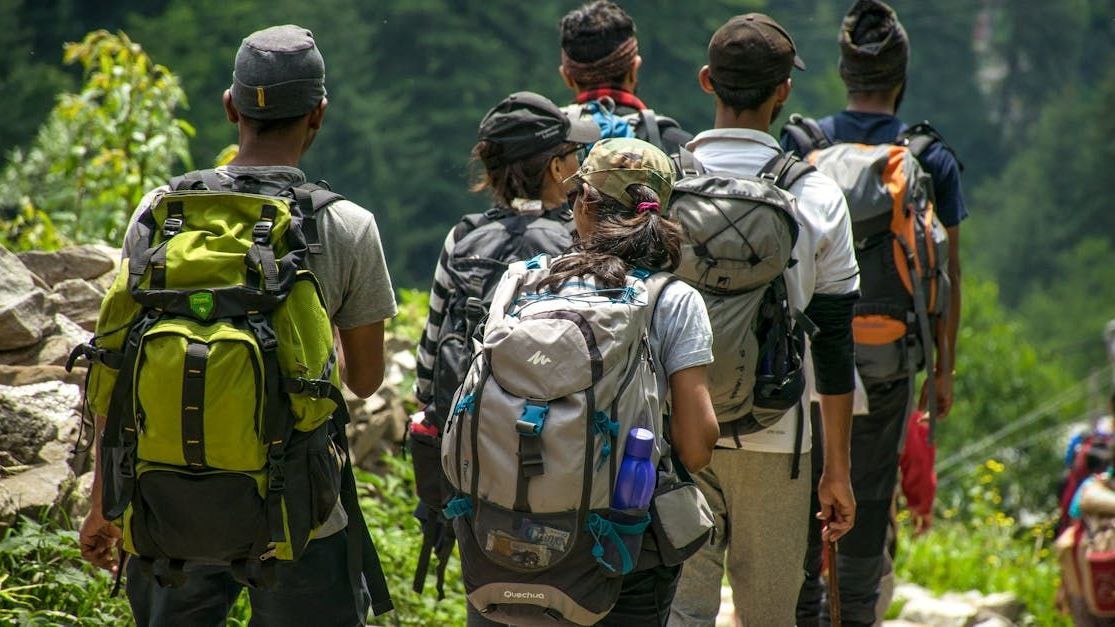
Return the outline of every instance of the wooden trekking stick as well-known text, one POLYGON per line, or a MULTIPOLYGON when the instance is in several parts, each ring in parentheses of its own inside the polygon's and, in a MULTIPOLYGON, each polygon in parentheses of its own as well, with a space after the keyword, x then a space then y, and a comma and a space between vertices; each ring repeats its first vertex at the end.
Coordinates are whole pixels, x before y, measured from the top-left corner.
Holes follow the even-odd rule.
POLYGON ((839 582, 837 568, 837 549, 836 542, 823 541, 826 555, 825 556, 828 565, 827 574, 827 590, 829 603, 830 617, 830 623, 832 627, 841 627, 841 608, 839 582))

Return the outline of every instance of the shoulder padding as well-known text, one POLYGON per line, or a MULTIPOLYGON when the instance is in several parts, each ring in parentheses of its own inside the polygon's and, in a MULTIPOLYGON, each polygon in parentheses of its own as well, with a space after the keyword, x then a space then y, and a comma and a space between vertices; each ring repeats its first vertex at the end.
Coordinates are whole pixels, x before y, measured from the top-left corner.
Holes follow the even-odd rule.
POLYGON ((788 135, 803 151, 803 156, 814 150, 826 148, 833 144, 815 119, 805 117, 800 114, 794 113, 790 117, 782 129, 782 136, 788 135))
POLYGON ((959 169, 963 172, 964 166, 952 148, 945 140, 942 134, 938 131, 926 120, 912 126, 901 133, 896 140, 895 144, 907 146, 913 155, 920 161, 926 150, 935 144, 939 144, 956 159, 959 169))

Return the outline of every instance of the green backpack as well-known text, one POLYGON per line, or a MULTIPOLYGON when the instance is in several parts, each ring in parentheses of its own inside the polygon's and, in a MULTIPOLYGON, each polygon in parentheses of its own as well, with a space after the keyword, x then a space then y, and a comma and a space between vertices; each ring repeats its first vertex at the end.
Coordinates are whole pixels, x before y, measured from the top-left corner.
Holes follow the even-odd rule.
MULTIPOLYGON (((220 179, 210 171, 173 179, 169 191, 135 218, 140 237, 103 301, 94 339, 74 350, 70 365, 81 355, 91 360, 85 392, 92 412, 108 417, 102 439, 103 515, 123 528, 123 548, 163 585, 180 585, 188 563, 227 564, 238 581, 257 588, 270 584, 276 560, 297 560, 341 498, 349 518, 350 566, 362 566, 371 587, 384 579, 358 506, 344 428, 349 416, 341 393, 331 322, 317 281, 306 265, 307 254, 318 249, 315 212, 341 196, 314 185, 299 186, 281 197, 222 190, 220 179)), ((378 607, 391 606, 384 583, 378 607)))

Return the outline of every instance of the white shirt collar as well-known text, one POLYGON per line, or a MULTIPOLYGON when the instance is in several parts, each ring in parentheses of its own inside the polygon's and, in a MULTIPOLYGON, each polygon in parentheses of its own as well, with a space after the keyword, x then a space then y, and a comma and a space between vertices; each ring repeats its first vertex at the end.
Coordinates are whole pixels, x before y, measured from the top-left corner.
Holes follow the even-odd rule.
POLYGON ((745 128, 717 128, 701 132, 686 144, 686 149, 692 152, 700 146, 722 142, 748 142, 755 143, 780 152, 781 148, 777 140, 767 132, 745 128))

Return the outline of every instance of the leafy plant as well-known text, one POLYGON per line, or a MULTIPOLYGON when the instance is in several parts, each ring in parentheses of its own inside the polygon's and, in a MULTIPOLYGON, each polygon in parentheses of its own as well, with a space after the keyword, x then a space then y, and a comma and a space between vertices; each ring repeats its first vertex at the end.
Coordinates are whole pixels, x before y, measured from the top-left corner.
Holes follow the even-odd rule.
MULTIPOLYGON (((1005 510, 1004 489, 1011 485, 1005 476, 1003 463, 990 459, 970 470, 963 480, 963 491, 945 503, 937 524, 922 537, 912 537, 909 525, 900 525, 895 571, 900 580, 914 582, 938 594, 950 591, 1012 592, 1024 603, 1030 615, 1024 624, 1048 626, 1067 626, 1071 622, 1054 608, 1054 599, 1059 580, 1059 568, 1052 554, 1054 520, 1045 517, 1027 525, 1005 510)), ((900 523, 908 519, 909 513, 904 511, 899 514, 900 523)))
MULTIPOLYGON (((138 44, 133 42, 122 32, 113 34, 101 29, 90 33, 80 42, 65 45, 64 62, 81 64, 85 81, 79 94, 62 93, 28 151, 14 150, 0 177, 0 198, 15 199, 21 207, 31 206, 31 220, 41 213, 49 217, 65 237, 79 242, 102 240, 114 243, 120 241, 130 213, 148 190, 166 183, 177 160, 189 165, 188 138, 195 134, 192 126, 175 115, 177 108, 186 106, 185 95, 176 76, 163 66, 154 63, 138 44)), ((59 241, 47 239, 36 243, 44 247, 56 246, 59 241)))

